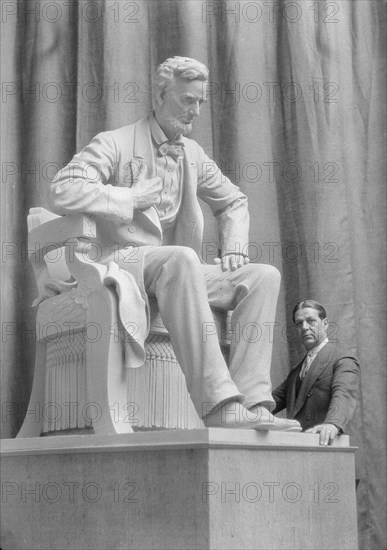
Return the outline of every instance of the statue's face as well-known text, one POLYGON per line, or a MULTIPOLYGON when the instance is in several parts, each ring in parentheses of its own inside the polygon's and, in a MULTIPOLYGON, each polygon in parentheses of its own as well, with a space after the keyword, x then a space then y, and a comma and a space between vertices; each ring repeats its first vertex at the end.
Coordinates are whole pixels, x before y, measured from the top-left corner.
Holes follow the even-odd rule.
POLYGON ((326 338, 327 335, 328 319, 320 319, 317 312, 314 308, 306 307, 295 312, 294 321, 295 325, 300 339, 305 348, 309 350, 318 345, 326 338))
POLYGON ((174 137, 178 134, 187 135, 191 132, 194 118, 199 116, 202 104, 206 99, 206 93, 207 83, 199 80, 194 80, 190 81, 177 78, 172 81, 166 89, 157 110, 157 118, 160 125, 166 134, 170 139, 174 137))

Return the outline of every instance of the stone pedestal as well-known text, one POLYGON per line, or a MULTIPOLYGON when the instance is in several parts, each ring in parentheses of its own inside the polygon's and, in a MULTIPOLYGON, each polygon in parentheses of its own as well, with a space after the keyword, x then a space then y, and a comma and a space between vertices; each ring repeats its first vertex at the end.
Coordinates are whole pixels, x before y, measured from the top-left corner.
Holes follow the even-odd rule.
POLYGON ((347 436, 340 436, 333 447, 323 448, 318 445, 318 436, 313 434, 243 431, 220 429, 166 431, 100 436, 96 435, 58 436, 9 440, 2 440, 2 497, 1 548, 5 550, 18 549, 196 549, 287 549, 357 549, 354 461, 354 450, 347 436))

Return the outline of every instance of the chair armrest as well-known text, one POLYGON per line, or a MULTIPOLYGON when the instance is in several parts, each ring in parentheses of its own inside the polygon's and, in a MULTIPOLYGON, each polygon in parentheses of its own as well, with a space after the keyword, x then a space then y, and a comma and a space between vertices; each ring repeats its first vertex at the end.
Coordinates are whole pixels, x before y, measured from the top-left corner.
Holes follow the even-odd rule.
POLYGON ((28 237, 28 256, 32 262, 40 261, 48 251, 63 247, 68 240, 75 238, 92 239, 96 238, 96 223, 91 217, 84 214, 79 214, 75 215, 70 215, 56 218, 40 225, 30 231, 28 237))

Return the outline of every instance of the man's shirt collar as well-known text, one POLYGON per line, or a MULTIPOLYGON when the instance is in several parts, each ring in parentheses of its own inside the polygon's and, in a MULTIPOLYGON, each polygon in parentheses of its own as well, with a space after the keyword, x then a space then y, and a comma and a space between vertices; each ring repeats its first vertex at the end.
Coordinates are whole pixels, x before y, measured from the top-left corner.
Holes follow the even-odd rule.
POLYGON ((313 358, 314 358, 328 342, 328 337, 326 337, 320 344, 310 349, 307 354, 308 355, 313 358))

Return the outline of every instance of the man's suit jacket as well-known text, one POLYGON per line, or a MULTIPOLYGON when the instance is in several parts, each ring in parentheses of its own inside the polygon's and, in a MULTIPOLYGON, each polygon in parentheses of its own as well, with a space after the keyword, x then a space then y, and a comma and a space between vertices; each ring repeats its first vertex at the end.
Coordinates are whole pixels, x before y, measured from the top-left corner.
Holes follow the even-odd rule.
MULTIPOLYGON (((84 213, 95 216, 99 242, 105 251, 129 246, 162 245, 162 236, 160 222, 156 209, 152 207, 144 211, 134 210, 131 187, 137 182, 140 168, 146 168, 141 177, 150 178, 154 176, 156 166, 148 117, 128 126, 99 134, 63 169, 55 177, 49 190, 47 200, 49 209, 58 214, 84 213)), ((245 252, 248 242, 249 218, 246 196, 222 174, 217 166, 194 140, 182 137, 184 145, 183 176, 183 193, 181 206, 176 223, 175 244, 191 247, 200 255, 203 235, 203 216, 197 197, 205 201, 210 207, 218 222, 220 241, 228 251, 234 251, 236 246, 245 252)))
POLYGON ((284 382, 273 391, 273 397, 276 403, 276 407, 273 414, 287 408, 287 417, 298 420, 304 430, 321 423, 332 423, 344 432, 348 431, 348 426, 355 412, 359 391, 360 373, 359 364, 357 360, 332 343, 328 342, 317 355, 311 365, 310 369, 302 383, 297 398, 296 394, 296 385, 303 361, 293 368, 284 382))

